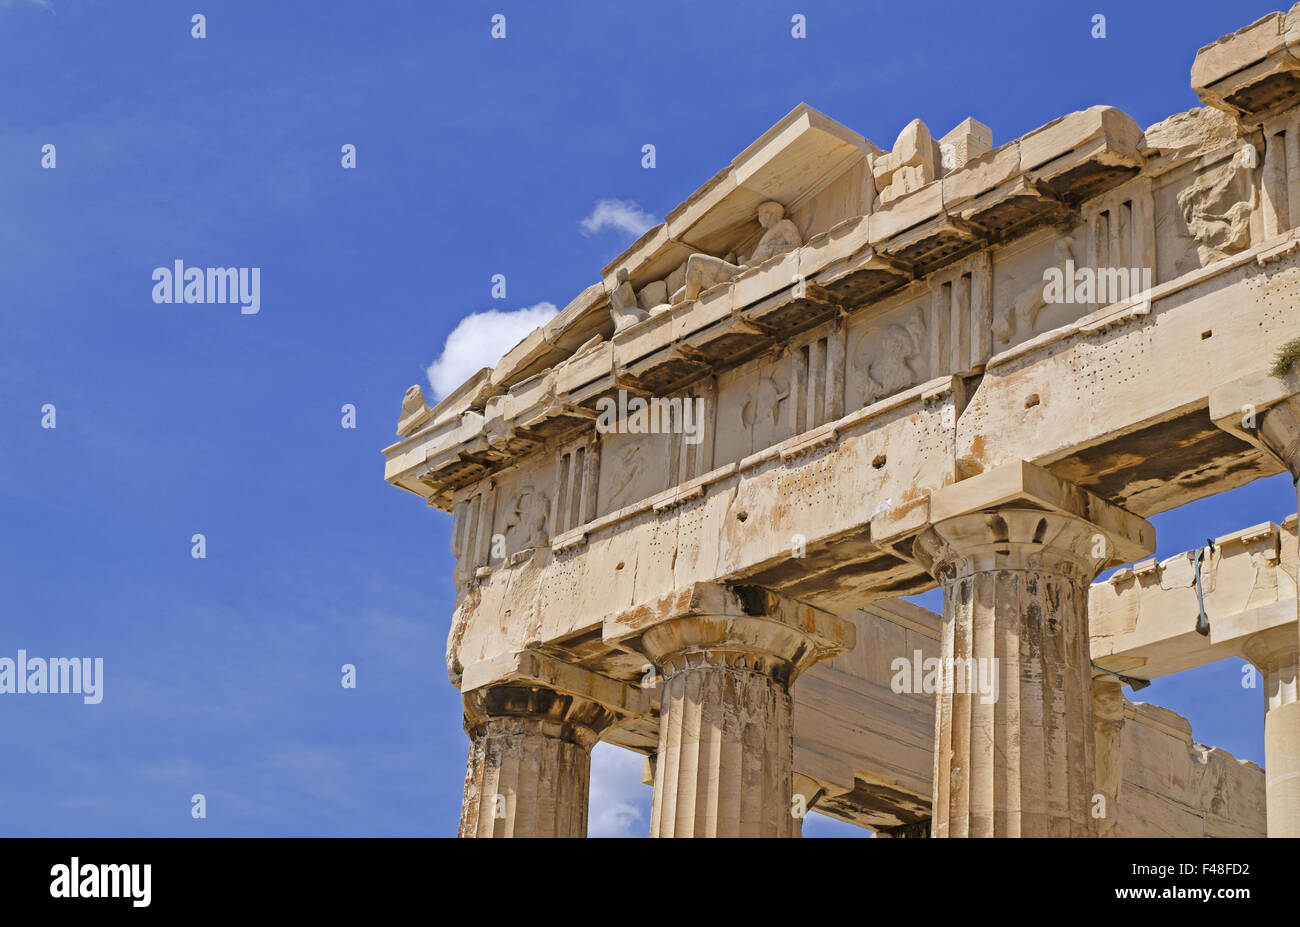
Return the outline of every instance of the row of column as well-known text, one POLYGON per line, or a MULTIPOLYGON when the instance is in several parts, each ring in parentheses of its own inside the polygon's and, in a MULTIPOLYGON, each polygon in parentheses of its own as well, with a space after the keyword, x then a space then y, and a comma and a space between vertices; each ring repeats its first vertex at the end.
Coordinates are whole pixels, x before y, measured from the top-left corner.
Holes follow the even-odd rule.
MULTIPOLYGON (((1113 833, 1119 774, 1118 739, 1104 734, 1124 720, 1118 681, 1092 674, 1088 627, 1088 588, 1103 568, 1144 558, 1155 550, 1154 531, 1147 522, 1030 464, 1018 463, 955 483, 931 496, 930 524, 913 542, 913 557, 943 586, 944 602, 940 653, 945 679, 936 700, 932 836, 1105 836, 1113 833)), ((853 625, 764 589, 701 584, 620 618, 605 629, 606 640, 643 652, 659 671, 660 717, 650 836, 798 836, 800 820, 793 812, 793 738, 791 686, 804 669, 853 646, 853 625)), ((464 836, 585 836, 591 748, 616 716, 596 701, 539 687, 502 684, 466 693, 466 726, 471 742, 460 834, 464 836)), ((1296 696, 1296 641, 1279 639, 1253 656, 1264 671, 1270 693, 1266 741, 1270 833, 1292 833, 1300 820, 1300 705, 1296 696)))

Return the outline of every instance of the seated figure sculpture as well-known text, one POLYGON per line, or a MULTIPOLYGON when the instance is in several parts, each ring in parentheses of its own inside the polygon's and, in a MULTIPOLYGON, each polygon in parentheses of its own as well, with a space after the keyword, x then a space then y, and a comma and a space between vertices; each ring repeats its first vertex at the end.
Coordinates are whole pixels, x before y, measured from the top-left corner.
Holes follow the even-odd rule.
POLYGON ((628 271, 624 268, 619 268, 616 273, 616 285, 609 293, 609 306, 615 334, 643 319, 648 317, 648 313, 638 305, 637 296, 629 281, 628 271))
POLYGON ((696 299, 703 290, 734 277, 746 269, 800 246, 803 239, 796 225, 786 217, 784 205, 774 201, 766 201, 758 207, 757 218, 765 231, 748 260, 742 264, 733 263, 734 255, 728 254, 725 259, 701 253, 693 254, 687 259, 684 288, 672 298, 675 304, 679 295, 688 300, 696 299))

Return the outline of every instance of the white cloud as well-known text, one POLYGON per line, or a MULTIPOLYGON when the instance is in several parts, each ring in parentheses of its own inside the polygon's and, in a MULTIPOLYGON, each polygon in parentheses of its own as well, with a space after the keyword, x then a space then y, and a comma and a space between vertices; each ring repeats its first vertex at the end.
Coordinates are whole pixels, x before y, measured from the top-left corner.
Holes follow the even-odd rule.
POLYGON ((592 752, 589 803, 588 837, 648 837, 652 789, 641 782, 642 755, 607 743, 597 743, 592 752))
POLYGON ((641 209, 636 202, 612 199, 602 199, 596 203, 590 215, 579 223, 584 235, 590 236, 607 228, 614 228, 638 237, 658 223, 655 217, 641 209))
POLYGON ((494 366, 501 357, 534 329, 550 320, 559 312, 551 302, 543 302, 513 311, 487 310, 464 317, 447 337, 442 353, 428 368, 427 376, 434 395, 434 402, 449 394, 482 368, 494 366))

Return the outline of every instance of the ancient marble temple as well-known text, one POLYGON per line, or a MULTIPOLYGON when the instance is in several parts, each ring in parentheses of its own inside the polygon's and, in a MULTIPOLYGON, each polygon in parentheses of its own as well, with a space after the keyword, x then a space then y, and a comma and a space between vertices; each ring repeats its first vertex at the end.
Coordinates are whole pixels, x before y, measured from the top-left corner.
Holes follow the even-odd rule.
POLYGON ((992 129, 970 118, 939 136, 917 119, 886 150, 804 104, 791 111, 615 260, 557 316, 430 409, 412 386, 386 460, 386 480, 452 515, 457 597, 446 654, 449 676, 463 696, 468 755, 460 830, 463 836, 585 836, 591 747, 599 740, 642 754, 653 797, 651 836, 796 836, 809 809, 893 836, 1300 835, 1300 704, 1297 700, 1296 514, 1282 510, 1279 524, 1210 526, 1213 544, 1157 563, 1150 516, 1285 470, 1300 476, 1300 312, 1300 6, 1262 19, 1196 52, 1190 82, 1205 105, 1143 128, 1118 109, 1095 105, 996 146, 992 129), (1264 693, 1266 770, 1195 742, 1184 718, 1127 697, 1152 679, 1226 658, 1249 661, 1264 693), (940 586, 942 616, 900 598, 940 586))

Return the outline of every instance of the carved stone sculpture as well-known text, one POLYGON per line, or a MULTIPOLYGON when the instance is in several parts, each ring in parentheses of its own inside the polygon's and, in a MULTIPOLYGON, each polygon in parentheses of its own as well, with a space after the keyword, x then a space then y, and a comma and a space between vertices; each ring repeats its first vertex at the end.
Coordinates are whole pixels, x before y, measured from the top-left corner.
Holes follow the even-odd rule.
POLYGON ((505 532, 508 553, 514 553, 536 547, 547 541, 546 524, 549 513, 549 500, 530 485, 521 488, 515 499, 514 505, 505 525, 505 532))
POLYGON ((856 367, 866 374, 863 390, 863 407, 916 383, 917 375, 908 363, 920 354, 925 342, 925 325, 921 312, 916 312, 904 323, 894 323, 869 332, 861 339, 855 360, 856 367))
POLYGON ((878 201, 880 205, 886 204, 935 180, 937 176, 936 167, 941 155, 926 126, 921 120, 915 119, 903 129, 889 153, 876 157, 872 163, 872 171, 876 186, 879 192, 878 201))
POLYGON ((774 201, 766 201, 758 207, 758 220, 765 230, 748 261, 742 264, 733 263, 734 256, 729 254, 725 259, 705 254, 693 254, 688 258, 686 265, 684 298, 688 300, 696 299, 703 290, 734 277, 746 269, 798 247, 802 244, 802 236, 793 222, 785 217, 785 207, 774 201))
POLYGON ((768 376, 759 380, 755 394, 746 399, 740 410, 741 424, 748 429, 760 422, 769 429, 775 429, 780 419, 782 409, 780 404, 789 398, 789 386, 782 380, 768 376))
POLYGON ((1254 185, 1251 180, 1250 159, 1239 154, 1230 161, 1213 171, 1198 177, 1194 183, 1178 195, 1178 203, 1189 232, 1196 243, 1200 266, 1205 266, 1250 246, 1250 217, 1255 205, 1254 185))
POLYGON ((414 433, 431 415, 431 411, 424 398, 421 387, 417 384, 408 388, 403 399, 401 414, 397 428, 397 434, 402 437, 406 437, 414 433))
MULTIPOLYGON (((1021 329, 1027 334, 1032 333, 1039 313, 1046 305, 1045 284, 1040 280, 1034 280, 1018 293, 1010 303, 1002 305, 998 310, 992 326, 993 333, 1000 341, 1007 342, 1021 329)), ((1074 262, 1072 237, 1064 236, 1056 241, 1054 247, 1055 267, 1066 268, 1068 262, 1074 262)))
POLYGON ((628 271, 620 267, 616 273, 616 285, 609 295, 610 311, 615 327, 613 331, 617 333, 648 317, 648 313, 638 305, 636 293, 628 281, 628 271))
POLYGON ((666 304, 668 300, 668 292, 666 280, 658 280, 647 284, 640 290, 637 297, 639 307, 651 313, 657 308, 666 304))

